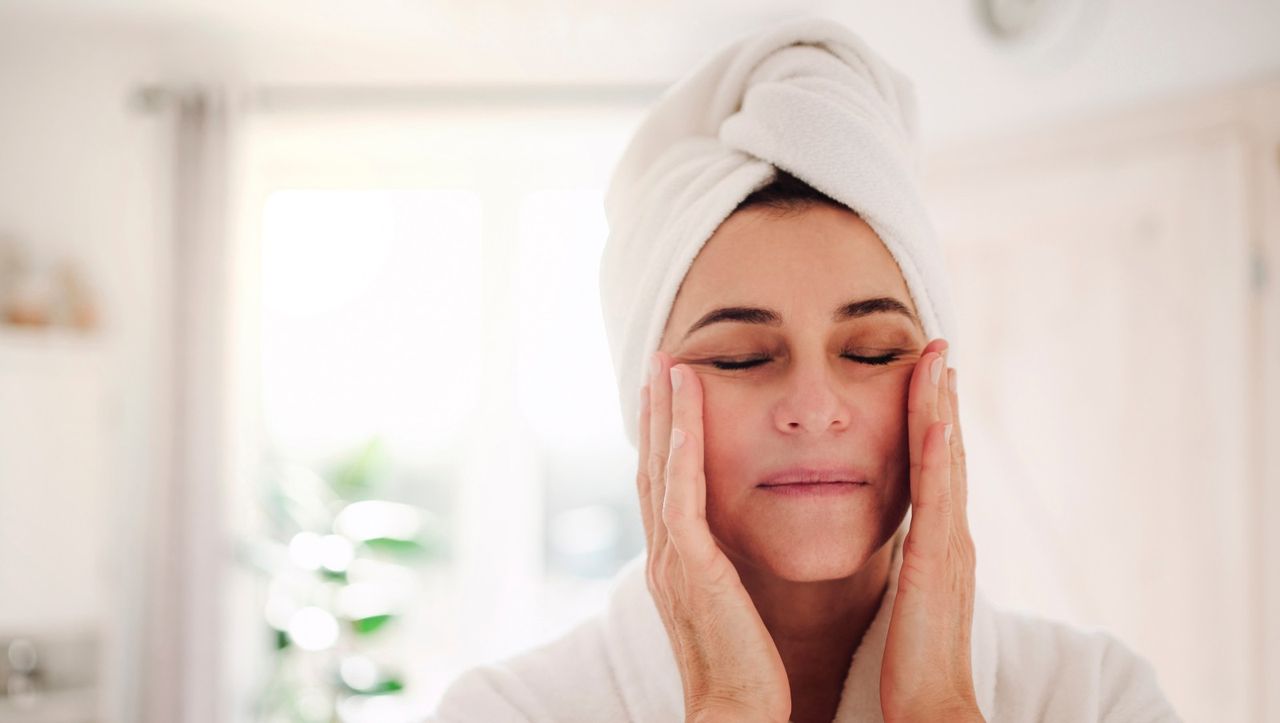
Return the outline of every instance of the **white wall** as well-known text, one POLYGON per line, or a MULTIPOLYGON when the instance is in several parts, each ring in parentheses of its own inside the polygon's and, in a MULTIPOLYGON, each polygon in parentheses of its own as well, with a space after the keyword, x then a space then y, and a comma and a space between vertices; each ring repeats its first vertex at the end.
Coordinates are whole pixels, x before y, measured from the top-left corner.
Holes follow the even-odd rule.
MULTIPOLYGON (((143 577, 143 516, 158 473, 151 461, 158 348, 157 308, 168 219, 167 145, 158 120, 128 108, 129 89, 153 75, 157 66, 145 32, 122 27, 13 17, 0 12, 0 232, 24 243, 31 253, 45 257, 67 256, 80 262, 101 302, 102 335, 81 346, 34 341, 24 346, 23 363, 34 370, 56 362, 77 367, 101 363, 101 384, 86 379, 76 388, 57 387, 56 380, 42 392, 27 386, 29 403, 40 403, 29 395, 48 394, 46 416, 77 407, 84 416, 74 427, 54 418, 57 434, 67 437, 38 448, 15 437, 0 440, 0 453, 13 469, 32 469, 48 459, 55 474, 28 478, 0 477, 0 499, 22 499, 24 508, 7 512, 24 517, 24 530, 45 529, 59 537, 58 545, 32 544, 0 550, 0 564, 8 568, 7 580, 23 576, 42 581, 38 589, 62 591, 55 598, 0 606, 0 634, 74 625, 99 619, 109 644, 102 667, 108 678, 108 707, 119 720, 135 719, 126 691, 137 662, 139 630, 146 611, 137 603, 143 577), (57 401, 74 394, 64 409, 57 401), (100 392, 99 402, 84 398, 100 392), (89 510, 77 503, 92 500, 89 510)), ((20 424, 39 409, 0 407, 0 417, 9 425, 20 424)), ((0 530, 0 542, 12 543, 0 530)), ((6 589, 0 599, 13 599, 6 589)))
POLYGON ((75 17, 94 15, 162 30, 166 67, 178 75, 203 76, 234 73, 257 82, 281 85, 400 85, 456 83, 632 83, 660 87, 674 80, 725 42, 801 12, 829 15, 846 23, 917 83, 925 138, 936 143, 1131 105, 1145 100, 1237 82, 1280 70, 1280 3, 1264 0, 1057 0, 1062 20, 1024 44, 1007 47, 989 41, 976 17, 973 0, 703 0, 692 11, 687 3, 627 1, 571 4, 556 0, 493 4, 462 0, 423 2, 325 0, 138 0, 108 4, 92 0, 8 0, 10 6, 75 17))

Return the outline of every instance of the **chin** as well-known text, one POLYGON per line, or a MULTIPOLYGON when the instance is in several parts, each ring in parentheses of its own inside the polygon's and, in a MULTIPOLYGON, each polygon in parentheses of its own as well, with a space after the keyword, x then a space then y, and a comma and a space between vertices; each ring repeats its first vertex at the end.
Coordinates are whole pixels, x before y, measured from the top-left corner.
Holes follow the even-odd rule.
POLYGON ((864 524, 854 526, 810 524, 790 529, 771 528, 775 531, 767 537, 754 540, 746 546, 745 555, 749 564, 778 578, 793 582, 816 582, 847 578, 858 572, 880 547, 875 528, 864 524))
POLYGON ((774 577, 791 582, 816 582, 848 578, 859 572, 882 547, 890 541, 905 517, 909 503, 909 497, 890 504, 891 509, 865 509, 853 514, 831 514, 827 516, 801 516, 764 514, 763 518, 746 521, 737 518, 729 527, 737 533, 723 536, 717 532, 726 530, 725 519, 709 519, 722 548, 738 566, 746 565, 774 577))
POLYGON ((777 578, 793 582, 818 582, 848 578, 857 573, 870 558, 869 550, 863 554, 808 548, 799 549, 785 549, 769 556, 765 561, 764 569, 777 578))

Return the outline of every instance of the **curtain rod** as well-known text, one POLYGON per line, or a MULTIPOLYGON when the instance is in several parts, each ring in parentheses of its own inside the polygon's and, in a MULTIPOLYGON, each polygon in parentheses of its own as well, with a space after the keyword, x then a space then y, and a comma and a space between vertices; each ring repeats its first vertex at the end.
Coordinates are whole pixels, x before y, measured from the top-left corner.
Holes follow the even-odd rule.
MULTIPOLYGON (((270 111, 320 110, 344 110, 364 108, 457 108, 498 107, 536 109, 563 107, 648 107, 669 87, 663 84, 480 84, 476 85, 403 86, 269 86, 247 87, 234 90, 241 102, 250 109, 270 111)), ((134 89, 129 100, 132 107, 144 112, 155 112, 174 107, 207 102, 210 93, 219 92, 219 86, 192 85, 188 86, 146 85, 134 89)))

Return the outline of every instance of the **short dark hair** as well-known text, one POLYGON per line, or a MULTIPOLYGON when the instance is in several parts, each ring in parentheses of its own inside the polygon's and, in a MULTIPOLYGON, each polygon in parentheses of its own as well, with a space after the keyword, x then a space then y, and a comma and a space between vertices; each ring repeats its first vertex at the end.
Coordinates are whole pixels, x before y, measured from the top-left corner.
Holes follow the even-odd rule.
POLYGON ((753 207, 763 207, 774 211, 781 215, 797 212, 816 204, 826 204, 843 209, 849 209, 846 205, 833 199, 787 171, 778 168, 774 180, 750 194, 736 207, 733 212, 753 207))

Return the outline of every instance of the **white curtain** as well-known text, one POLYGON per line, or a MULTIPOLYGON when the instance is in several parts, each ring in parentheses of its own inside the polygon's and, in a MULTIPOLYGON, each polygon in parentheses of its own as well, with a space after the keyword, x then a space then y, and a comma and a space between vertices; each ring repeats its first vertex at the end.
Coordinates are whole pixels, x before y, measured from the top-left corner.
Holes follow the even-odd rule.
POLYGON ((159 267, 166 271, 159 297, 165 305, 158 334, 155 424, 153 493, 138 502, 146 507, 145 582, 138 599, 140 644, 135 685, 137 718, 143 721, 201 723, 227 720, 220 654, 222 595, 229 549, 222 521, 224 483, 229 472, 229 325, 233 282, 230 235, 238 132, 244 105, 243 96, 230 87, 160 92, 155 106, 165 115, 172 145, 172 232, 159 267))

